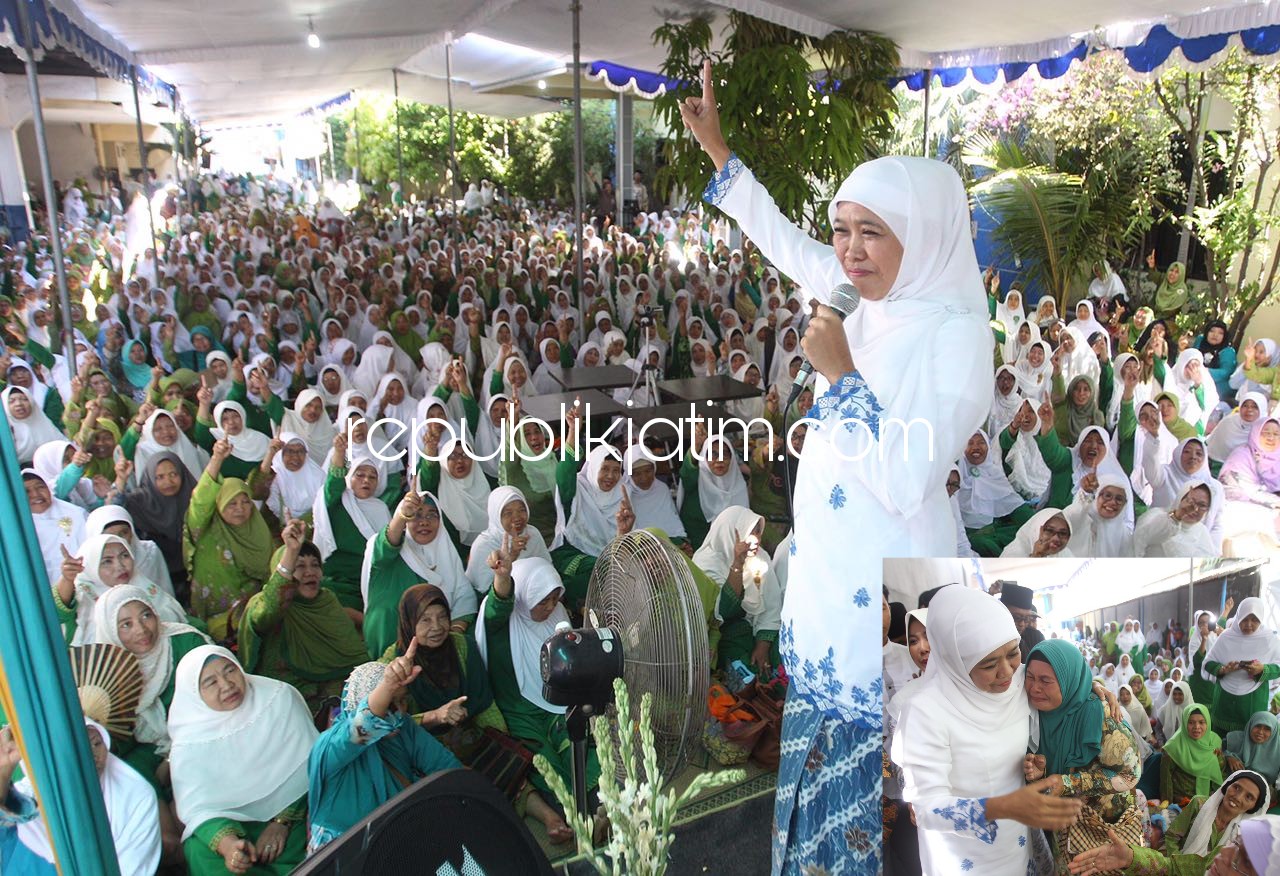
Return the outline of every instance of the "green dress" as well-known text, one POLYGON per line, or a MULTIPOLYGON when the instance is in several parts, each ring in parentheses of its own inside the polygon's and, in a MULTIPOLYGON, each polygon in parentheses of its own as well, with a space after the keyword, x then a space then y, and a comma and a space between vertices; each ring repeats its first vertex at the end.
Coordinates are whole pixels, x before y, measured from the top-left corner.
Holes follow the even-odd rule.
POLYGON ((1210 839, 1210 854, 1205 856, 1183 853, 1181 849, 1207 797, 1196 796, 1176 817, 1164 835, 1164 852, 1146 848, 1135 848, 1133 862, 1124 872, 1126 876, 1203 876, 1208 871, 1222 838, 1222 833, 1215 826, 1211 826, 1210 839))
MULTIPOLYGON (((1280 664, 1265 664, 1263 672, 1259 677, 1259 683, 1251 693, 1240 695, 1232 694, 1223 689, 1220 681, 1214 683, 1211 710, 1215 732, 1222 734, 1245 729, 1252 714, 1261 711, 1268 711, 1268 706, 1270 681, 1280 676, 1280 664)), ((1223 664, 1216 661, 1205 661, 1204 666, 1210 675, 1217 676, 1223 664)))
MULTIPOLYGON (((163 800, 171 799, 171 789, 161 786, 156 777, 156 771, 166 758, 157 753, 155 744, 139 742, 131 736, 126 738, 112 737, 112 752, 124 760, 151 783, 163 800)), ((167 714, 174 696, 174 675, 178 664, 187 653, 208 643, 204 636, 190 631, 171 636, 171 661, 173 669, 167 686, 158 698, 163 705, 167 714)))
POLYGON ((683 499, 679 511, 681 520, 685 527, 688 543, 696 550, 701 546, 709 531, 710 525, 701 508, 698 485, 699 477, 699 465, 691 450, 686 456, 681 466, 680 473, 683 499))
MULTIPOLYGON (((512 658, 509 630, 509 620, 515 604, 513 598, 502 599, 492 589, 485 601, 483 622, 486 626, 486 662, 495 700, 507 723, 510 734, 523 742, 533 753, 544 755, 567 785, 572 788, 572 751, 564 715, 547 711, 526 699, 520 691, 512 658)), ((594 746, 589 746, 587 754, 587 788, 594 789, 599 783, 600 766, 594 746)), ((549 792, 549 788, 539 772, 535 770, 530 773, 531 783, 545 794, 549 792)))
MULTIPOLYGON (((554 540, 557 519, 554 496, 556 484, 556 462, 554 452, 540 461, 524 460, 504 447, 499 464, 499 485, 517 487, 524 495, 529 511, 529 523, 541 533, 548 544, 554 540)), ((517 429, 516 444, 528 457, 533 455, 525 441, 522 429, 517 429)))
MULTIPOLYGON (((587 553, 565 540, 560 546, 551 551, 551 559, 565 586, 564 602, 571 612, 580 610, 585 603, 591 576, 598 558, 587 553)), ((557 465, 557 486, 566 521, 571 519, 573 501, 576 495, 577 477, 579 464, 572 452, 566 452, 564 460, 557 465)))
POLYGON ((367 660, 363 640, 334 594, 322 588, 314 599, 307 600, 296 594, 286 609, 282 592, 290 583, 277 572, 273 572, 262 591, 251 597, 239 625, 239 655, 245 671, 286 682, 299 689, 313 715, 327 697, 340 695, 345 681, 353 668, 367 660))
MULTIPOLYGON (((322 490, 336 547, 324 562, 324 586, 334 593, 343 607, 363 611, 364 605, 361 589, 361 571, 367 539, 352 520, 341 499, 347 488, 345 480, 348 470, 344 467, 330 467, 322 490)), ((389 491, 381 497, 390 510, 394 510, 395 496, 389 491)))
MULTIPOLYGON (((259 838, 272 822, 240 822, 227 818, 214 818, 199 825, 182 845, 191 876, 226 876, 227 871, 224 859, 216 850, 220 842, 229 835, 245 838, 256 845, 259 838)), ((287 876, 306 858, 307 836, 306 813, 307 799, 305 795, 276 817, 290 826, 284 848, 275 861, 268 865, 257 864, 248 872, 254 876, 287 876)))
MULTIPOLYGON (((1055 430, 1050 430, 1048 434, 1036 434, 1034 439, 1040 451, 1042 458, 1051 473, 1049 497, 1045 507, 1064 509, 1070 505, 1073 497, 1073 464, 1070 450, 1062 445, 1055 430)), ((1012 468, 1007 458, 1015 440, 1008 429, 1002 429, 999 440, 1006 474, 1011 473, 1012 468)))
MULTIPOLYGON (((419 583, 434 583, 449 595, 455 586, 463 596, 475 596, 474 588, 466 579, 456 582, 426 581, 404 561, 400 554, 402 547, 390 544, 385 526, 374 538, 363 626, 363 634, 369 659, 378 659, 397 640, 399 603, 405 591, 419 583)), ((474 603, 456 606, 450 604, 453 622, 471 623, 477 618, 474 603)), ((447 534, 442 527, 436 538, 448 538, 447 534)), ((406 531, 401 538, 406 539, 410 537, 406 531)))
POLYGON ((218 508, 245 487, 242 481, 227 476, 215 480, 203 471, 191 496, 184 527, 184 557, 191 581, 191 614, 206 623, 215 641, 225 641, 230 635, 229 616, 233 607, 259 589, 271 573, 270 559, 275 547, 266 524, 256 507, 249 521, 237 527, 228 526, 221 518, 218 508))

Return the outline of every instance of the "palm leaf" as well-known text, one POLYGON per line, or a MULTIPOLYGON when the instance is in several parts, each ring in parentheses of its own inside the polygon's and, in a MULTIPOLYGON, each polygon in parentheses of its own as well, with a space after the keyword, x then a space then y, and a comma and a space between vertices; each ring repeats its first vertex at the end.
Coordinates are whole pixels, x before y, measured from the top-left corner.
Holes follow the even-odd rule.
POLYGON ((1005 170, 984 180, 972 189, 976 209, 983 209, 993 215, 998 223, 994 235, 999 248, 1023 261, 1029 277, 1036 279, 1064 306, 1068 282, 1077 268, 1077 260, 1069 246, 1080 223, 1082 204, 1082 181, 1079 177, 1031 167, 1005 170))

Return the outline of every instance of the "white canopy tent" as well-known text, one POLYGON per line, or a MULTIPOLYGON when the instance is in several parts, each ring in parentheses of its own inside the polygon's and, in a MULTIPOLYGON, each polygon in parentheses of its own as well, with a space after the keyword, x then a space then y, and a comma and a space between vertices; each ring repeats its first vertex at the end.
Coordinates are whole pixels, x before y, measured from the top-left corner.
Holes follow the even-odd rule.
MULTIPOLYGON (((527 98, 514 102, 486 97, 505 84, 535 79, 564 66, 570 46, 571 14, 564 0, 307 0, 198 2, 190 0, 48 0, 52 6, 90 22, 132 53, 138 63, 177 88, 190 115, 209 127, 279 121, 355 89, 391 90, 391 69, 401 70, 402 95, 431 100, 444 76, 442 45, 454 39, 455 106, 512 116, 547 108, 545 103, 527 98), (309 49, 307 36, 313 25, 322 46, 309 49)), ((881 32, 898 42, 904 67, 914 69, 1038 59, 1063 54, 1083 35, 1102 27, 1110 44, 1124 44, 1125 34, 1142 35, 1156 21, 1183 28, 1188 34, 1220 32, 1253 17, 1260 21, 1275 16, 1270 4, 1233 4, 1220 12, 1204 11, 1201 0, 1132 0, 1122 6, 1102 0, 1080 0, 1071 4, 1001 0, 880 0, 855 5, 799 0, 784 5, 756 0, 671 0, 659 7, 620 0, 586 0, 581 11, 583 60, 606 60, 644 70, 658 70, 663 51, 652 43, 652 32, 667 19, 706 10, 718 16, 717 34, 727 9, 734 9, 817 36, 844 27, 881 32)))

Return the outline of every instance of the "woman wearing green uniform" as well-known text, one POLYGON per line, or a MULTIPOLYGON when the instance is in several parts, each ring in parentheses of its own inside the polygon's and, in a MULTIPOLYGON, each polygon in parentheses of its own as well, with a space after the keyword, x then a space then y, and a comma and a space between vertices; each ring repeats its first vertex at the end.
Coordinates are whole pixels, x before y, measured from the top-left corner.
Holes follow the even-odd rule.
POLYGON ((210 461, 193 491, 186 516, 184 535, 184 557, 191 580, 191 614, 206 623, 215 640, 224 641, 235 632, 230 617, 233 607, 253 593, 266 581, 270 572, 270 561, 275 545, 266 522, 252 500, 248 485, 240 479, 222 475, 223 464, 232 454, 232 443, 225 438, 214 443, 210 461))
POLYGON ((476 618, 477 593, 467 579, 460 557, 443 527, 438 501, 432 493, 418 491, 415 476, 408 492, 400 502, 387 525, 370 539, 365 551, 361 577, 361 588, 365 608, 363 630, 367 651, 371 658, 377 659, 396 641, 398 625, 398 607, 405 591, 418 583, 431 583, 440 588, 448 598, 456 629, 465 631, 476 618))
POLYGON ((550 447, 549 438, 542 424, 532 418, 521 421, 519 394, 513 394, 508 404, 511 421, 518 424, 514 432, 514 451, 505 443, 513 439, 504 437, 499 466, 499 485, 512 486, 520 490, 529 508, 530 522, 543 536, 544 540, 549 542, 554 538, 556 526, 555 497, 557 465, 554 452, 550 447))
POLYGON ((357 454, 348 462, 346 434, 340 433, 335 437, 326 480, 313 506, 314 541, 323 557, 325 586, 336 595, 340 603, 354 619, 363 617, 364 605, 360 587, 363 560, 368 541, 390 522, 390 511, 384 495, 387 480, 385 470, 374 458, 357 454))
MULTIPOLYGON (((161 621, 153 601, 146 591, 134 585, 121 585, 109 589, 94 605, 96 620, 93 641, 120 647, 134 655, 142 675, 143 685, 132 736, 114 739, 114 752, 151 783, 163 802, 172 799, 167 759, 170 743, 166 716, 174 696, 174 671, 181 658, 196 648, 209 643, 208 637, 191 626, 161 621)), ((179 854, 181 829, 168 805, 160 805, 160 817, 165 859, 171 859, 179 854)))
POLYGON ((1179 804, 1196 796, 1207 796, 1222 784, 1225 763, 1221 737, 1213 731, 1208 709, 1203 705, 1193 703, 1184 707, 1182 725, 1165 743, 1160 763, 1160 798, 1179 804))
POLYGON ((1269 682, 1280 676, 1280 638, 1262 623, 1265 612, 1262 600, 1256 596, 1241 600, 1234 619, 1209 650, 1204 661, 1204 672, 1217 678, 1212 703, 1212 714, 1220 732, 1225 733, 1244 729, 1253 713, 1268 710, 1269 682))
MULTIPOLYGON (((542 643, 554 633, 558 623, 568 622, 568 615, 560 601, 565 589, 551 563, 538 557, 518 559, 508 536, 501 550, 492 552, 488 562, 495 575, 492 589, 482 602, 480 622, 476 626, 477 647, 487 667, 496 703, 506 720, 510 733, 536 754, 544 755, 568 787, 572 785, 572 752, 564 715, 565 707, 552 705, 543 698, 539 658, 542 643)), ((588 749, 586 785, 589 793, 599 785, 600 765, 593 746, 588 749)), ((540 774, 530 773, 531 782, 545 797, 551 792, 540 774)))
POLYGON ((250 597, 239 626, 239 654, 246 671, 290 683, 302 693, 313 715, 327 697, 339 695, 346 677, 355 666, 366 661, 364 642, 334 593, 322 587, 323 572, 319 549, 312 543, 304 541, 305 523, 293 518, 282 531, 283 545, 272 558, 273 571, 262 591, 250 597))

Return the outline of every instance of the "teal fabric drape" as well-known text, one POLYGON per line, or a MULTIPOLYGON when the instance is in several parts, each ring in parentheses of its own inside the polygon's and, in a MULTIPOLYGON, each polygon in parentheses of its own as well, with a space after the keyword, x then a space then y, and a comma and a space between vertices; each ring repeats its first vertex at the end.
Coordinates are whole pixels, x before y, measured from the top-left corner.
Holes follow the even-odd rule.
POLYGON ((4 548, 0 558, 0 701, 20 740, 62 873, 120 876, 115 850, 98 780, 89 749, 83 714, 73 683, 65 642, 54 613, 51 589, 29 512, 7 415, 0 412, 0 529, 4 534, 4 548))

